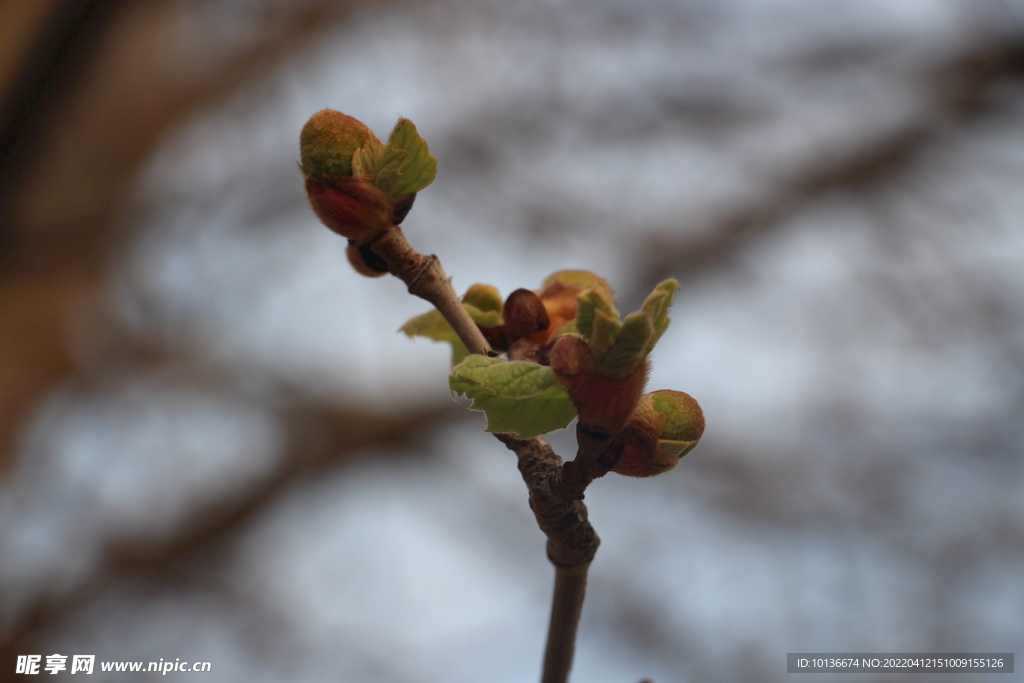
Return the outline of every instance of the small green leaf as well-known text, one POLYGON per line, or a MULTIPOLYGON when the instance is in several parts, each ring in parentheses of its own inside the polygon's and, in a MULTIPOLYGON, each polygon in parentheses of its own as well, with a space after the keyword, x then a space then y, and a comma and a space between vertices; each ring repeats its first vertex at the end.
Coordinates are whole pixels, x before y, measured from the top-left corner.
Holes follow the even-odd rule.
POLYGON ((610 333, 613 338, 617 331, 619 314, 613 302, 602 289, 594 288, 580 293, 577 299, 576 327, 579 332, 588 342, 596 335, 602 336, 610 333))
POLYGON ((429 151, 427 143, 419 134, 414 124, 407 119, 401 118, 396 125, 385 147, 380 167, 377 174, 376 186, 395 200, 412 193, 418 192, 432 183, 436 176, 437 160, 429 151))
POLYGON ((352 174, 374 184, 378 171, 383 162, 384 152, 384 145, 375 136, 367 140, 354 154, 352 158, 352 174))
POLYGON ((396 200, 402 196, 397 194, 395 190, 399 183, 401 178, 400 168, 408 157, 408 153, 403 150, 396 150, 389 147, 385 147, 382 154, 382 158, 373 183, 392 199, 396 200))
POLYGON ((654 327, 654 332, 646 352, 650 352, 667 329, 670 321, 668 312, 673 302, 675 292, 680 288, 678 283, 674 278, 660 282, 645 301, 642 310, 649 313, 654 327))
POLYGON ((588 340, 595 359, 602 364, 605 358, 615 343, 621 330, 622 324, 618 319, 616 311, 606 311, 598 309, 596 312, 592 329, 592 333, 588 340))
POLYGON ((683 457, 695 448, 699 440, 688 441, 668 440, 660 439, 658 442, 658 448, 666 451, 680 458, 683 457))
POLYGON ((453 394, 463 395, 473 400, 472 409, 484 411, 487 417, 487 432, 515 432, 522 438, 529 438, 566 427, 577 414, 565 388, 559 383, 550 367, 523 361, 509 361, 472 354, 454 368, 448 381, 453 394))
POLYGON ((622 366, 628 366, 641 360, 649 353, 650 341, 656 332, 650 314, 644 311, 639 311, 627 315, 612 346, 608 350, 600 361, 602 365, 615 367, 622 366))
POLYGON ((559 330, 557 330, 554 336, 566 336, 570 335, 579 337, 580 335, 577 329, 575 320, 570 320, 563 325, 559 330))
MULTIPOLYGON (((399 330, 410 337, 420 336, 436 341, 447 342, 452 345, 452 366, 456 365, 470 353, 455 331, 436 308, 411 319, 399 330)), ((501 317, 499 312, 491 311, 482 311, 470 304, 462 304, 472 319, 480 325, 493 326, 501 324, 501 317)))
POLYGON ((669 325, 668 312, 679 284, 675 279, 660 282, 646 299, 641 310, 627 315, 624 321, 620 322, 614 303, 602 289, 595 288, 582 292, 577 298, 578 305, 575 321, 575 330, 588 342, 601 374, 612 379, 620 379, 632 372, 636 364, 649 354, 669 325))

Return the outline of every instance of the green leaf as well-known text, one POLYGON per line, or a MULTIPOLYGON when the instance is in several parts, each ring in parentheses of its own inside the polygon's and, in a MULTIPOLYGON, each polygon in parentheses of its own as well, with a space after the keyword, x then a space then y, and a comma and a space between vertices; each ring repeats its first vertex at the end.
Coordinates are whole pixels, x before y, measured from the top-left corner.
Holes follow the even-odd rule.
POLYGON ((566 427, 577 414, 565 388, 559 383, 550 367, 523 361, 509 361, 472 354, 454 368, 449 378, 450 387, 453 393, 465 396, 473 400, 471 408, 485 412, 487 419, 487 432, 515 432, 522 438, 529 438, 566 427))
POLYGON ((616 333, 619 319, 619 314, 612 300, 599 288, 582 291, 577 298, 576 329, 589 343, 592 337, 611 334, 613 339, 616 333))
POLYGON ((654 329, 654 333, 645 352, 649 353, 660 339, 668 327, 670 320, 668 316, 668 312, 673 302, 675 293, 679 288, 678 282, 674 279, 669 279, 659 283, 645 301, 642 310, 650 314, 654 329))
MULTIPOLYGON (((420 336, 436 341, 447 342, 452 345, 452 366, 456 365, 470 353, 455 331, 436 308, 411 319, 399 330, 410 337, 420 336)), ((501 316, 499 312, 491 311, 482 311, 470 304, 462 304, 472 319, 480 325, 493 326, 501 324, 501 316)))
POLYGON ((376 181, 377 173, 383 164, 384 152, 384 145, 375 137, 371 137, 355 152, 352 158, 352 175, 363 178, 372 184, 376 181))
POLYGON ((408 158, 408 153, 402 150, 395 150, 385 146, 382 156, 381 165, 376 174, 374 184, 392 199, 397 200, 402 195, 397 195, 395 191, 401 177, 400 170, 403 163, 408 158))
POLYGON ((575 320, 570 320, 563 325, 559 330, 557 330, 554 336, 575 336, 579 337, 581 336, 578 331, 575 320))
POLYGON ((626 366, 637 362, 643 359, 649 351, 650 341, 656 332, 650 314, 644 311, 639 311, 627 315, 613 344, 600 360, 601 364, 608 366, 626 366))
POLYGON ((697 440, 691 441, 665 440, 658 440, 658 448, 666 451, 680 458, 683 457, 695 448, 698 442, 697 440))
POLYGON ((384 149, 380 167, 377 173, 375 185, 395 200, 412 193, 420 191, 432 183, 436 176, 437 160, 429 151, 427 143, 419 134, 414 124, 407 119, 401 118, 396 125, 384 149))
POLYGON ((668 315, 678 284, 676 280, 671 279, 660 282, 646 299, 641 310, 628 314, 623 322, 619 322, 619 315, 611 299, 601 290, 596 288, 582 292, 577 299, 578 305, 574 328, 588 343, 598 365, 598 371, 612 379, 620 379, 630 373, 638 362, 650 353, 667 328, 670 321, 668 315))

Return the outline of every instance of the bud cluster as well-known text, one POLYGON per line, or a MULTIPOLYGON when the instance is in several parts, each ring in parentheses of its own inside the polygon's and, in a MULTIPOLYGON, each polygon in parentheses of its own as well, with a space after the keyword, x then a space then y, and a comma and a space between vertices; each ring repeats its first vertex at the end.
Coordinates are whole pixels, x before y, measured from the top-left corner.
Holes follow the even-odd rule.
POLYGON ((660 284, 648 298, 642 309, 620 321, 610 286, 601 278, 586 271, 562 271, 549 276, 538 293, 519 288, 503 301, 497 289, 488 285, 474 284, 463 297, 463 303, 473 310, 496 316, 496 324, 477 324, 495 351, 505 351, 519 339, 539 346, 538 361, 549 366, 574 405, 580 424, 593 432, 608 434, 622 443, 621 455, 610 470, 629 476, 651 476, 669 470, 696 445, 704 429, 704 416, 698 403, 686 393, 664 390, 644 394, 649 372, 648 354, 668 326, 668 309, 678 285, 673 279, 660 284))
POLYGON ((367 244, 391 226, 400 224, 412 206, 417 192, 431 183, 435 177, 437 161, 410 121, 400 118, 385 146, 363 122, 337 111, 326 109, 313 115, 302 129, 300 136, 300 170, 304 176, 306 193, 314 213, 332 231, 348 239, 347 258, 358 272, 372 278, 389 272, 388 263, 367 244))
MULTIPOLYGON (((650 476, 671 469, 698 441, 705 425, 700 406, 687 394, 668 390, 644 394, 649 372, 648 355, 669 324, 668 311, 678 284, 672 279, 658 285, 639 310, 620 320, 612 289, 605 280, 587 271, 567 270, 549 276, 538 291, 517 289, 504 299, 494 287, 478 284, 467 290, 462 303, 488 343, 497 352, 529 347, 529 359, 549 367, 547 378, 552 387, 561 386, 576 412, 580 425, 595 434, 605 435, 622 445, 612 471, 631 476, 650 476)), ((320 220, 331 230, 348 239, 347 257, 356 272, 373 278, 390 272, 392 264, 374 247, 379 236, 401 223, 413 204, 417 192, 430 184, 436 176, 437 161, 411 121, 400 119, 384 145, 365 124, 338 111, 327 109, 313 114, 300 133, 300 167, 310 205, 320 220)), ((454 364, 469 352, 439 311, 414 318, 402 328, 407 333, 452 342, 454 364)), ((487 388, 491 396, 502 394, 487 388)))

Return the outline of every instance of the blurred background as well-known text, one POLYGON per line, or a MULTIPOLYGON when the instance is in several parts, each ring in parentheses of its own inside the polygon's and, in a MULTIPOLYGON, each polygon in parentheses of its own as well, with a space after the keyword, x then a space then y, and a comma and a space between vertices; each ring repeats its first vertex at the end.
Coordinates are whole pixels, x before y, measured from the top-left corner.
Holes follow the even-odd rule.
MULTIPOLYGON (((0 679, 11 680, 17 654, 95 654, 98 660, 211 661, 205 681, 513 682, 538 680, 552 577, 512 454, 482 431, 485 419, 450 400, 446 346, 397 334, 406 319, 427 309, 395 279, 364 280, 346 265, 343 241, 319 225, 306 205, 297 166, 299 129, 311 113, 328 106, 358 117, 385 138, 399 115, 414 120, 441 164, 403 227, 418 250, 439 254, 459 293, 475 282, 534 289, 555 269, 590 268, 614 284, 623 311, 634 310, 658 280, 673 275, 682 285, 648 386, 688 391, 703 404, 709 426, 700 446, 669 474, 645 481, 609 475, 587 491, 591 519, 602 538, 584 610, 573 680, 596 683, 784 681, 787 652, 1024 652, 1024 3, 993 0, 146 0, 4 0, 0 15, 0 679)), ((1012 675, 930 675, 928 680, 1001 682, 1012 675)), ((900 676, 836 675, 834 681, 896 681, 900 676)), ((94 680, 157 680, 153 674, 102 674, 94 680)), ((554 433, 557 451, 572 455, 573 437, 554 433)))

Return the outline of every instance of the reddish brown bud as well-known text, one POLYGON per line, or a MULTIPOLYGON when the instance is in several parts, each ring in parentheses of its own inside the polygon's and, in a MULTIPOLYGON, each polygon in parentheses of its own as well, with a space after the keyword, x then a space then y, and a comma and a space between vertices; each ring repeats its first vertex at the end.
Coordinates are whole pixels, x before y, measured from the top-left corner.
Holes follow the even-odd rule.
POLYGON ((367 242, 391 224, 392 216, 392 202, 383 192, 364 180, 342 176, 325 176, 320 179, 309 175, 304 184, 312 209, 324 224, 333 231, 349 239, 367 242))
POLYGON ((547 330, 550 322, 546 308, 540 298, 534 292, 524 289, 517 289, 509 295, 504 304, 503 315, 505 331, 510 341, 527 338, 537 332, 547 330))
POLYGON ((559 339, 551 350, 550 365, 560 383, 565 386, 577 411, 580 423, 611 432, 617 432, 625 427, 639 400, 647 381, 648 366, 646 358, 641 361, 633 372, 621 379, 610 379, 596 371, 592 352, 586 341, 574 336, 566 336, 559 339))
POLYGON ((486 326, 477 324, 477 326, 486 340, 493 350, 500 352, 508 351, 510 344, 504 325, 492 326, 486 326))

